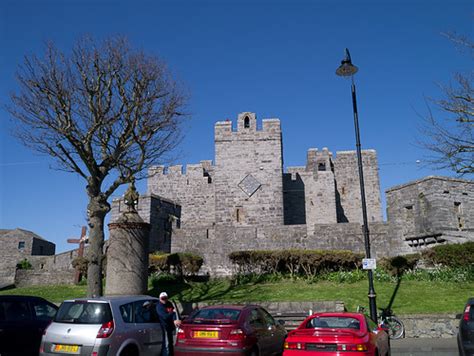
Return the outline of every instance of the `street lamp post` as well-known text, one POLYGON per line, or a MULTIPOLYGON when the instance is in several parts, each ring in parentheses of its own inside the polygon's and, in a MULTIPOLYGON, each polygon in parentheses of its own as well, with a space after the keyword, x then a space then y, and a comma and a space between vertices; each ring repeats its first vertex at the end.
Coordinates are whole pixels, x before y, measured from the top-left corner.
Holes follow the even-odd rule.
MULTIPOLYGON (((356 97, 356 88, 354 82, 354 75, 358 70, 358 68, 352 64, 350 54, 348 48, 345 51, 345 57, 341 62, 341 64, 336 71, 336 75, 346 77, 350 76, 352 83, 351 88, 355 131, 359 178, 360 184, 361 199, 363 222, 363 231, 365 246, 365 252, 367 260, 371 258, 370 241, 367 217, 367 212, 365 194, 361 148, 356 97)), ((368 295, 370 311, 370 316, 373 321, 377 322, 376 295, 373 282, 373 273, 372 269, 368 269, 368 276, 369 288, 368 295)))

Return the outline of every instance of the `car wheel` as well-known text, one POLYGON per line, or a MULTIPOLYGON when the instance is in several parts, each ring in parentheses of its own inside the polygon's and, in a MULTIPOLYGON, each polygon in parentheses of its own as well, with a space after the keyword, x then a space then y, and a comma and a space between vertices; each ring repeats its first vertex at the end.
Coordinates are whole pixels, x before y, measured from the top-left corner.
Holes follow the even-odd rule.
POLYGON ((139 354, 137 348, 133 346, 127 346, 120 354, 120 356, 138 356, 139 354))

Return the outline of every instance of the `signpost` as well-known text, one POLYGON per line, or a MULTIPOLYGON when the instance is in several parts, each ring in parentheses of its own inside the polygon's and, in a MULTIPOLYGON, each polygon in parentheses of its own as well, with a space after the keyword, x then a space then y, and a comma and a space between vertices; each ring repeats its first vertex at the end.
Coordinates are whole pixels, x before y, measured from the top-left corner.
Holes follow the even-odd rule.
POLYGON ((372 258, 364 258, 362 261, 363 269, 366 270, 375 270, 376 268, 376 259, 372 258))

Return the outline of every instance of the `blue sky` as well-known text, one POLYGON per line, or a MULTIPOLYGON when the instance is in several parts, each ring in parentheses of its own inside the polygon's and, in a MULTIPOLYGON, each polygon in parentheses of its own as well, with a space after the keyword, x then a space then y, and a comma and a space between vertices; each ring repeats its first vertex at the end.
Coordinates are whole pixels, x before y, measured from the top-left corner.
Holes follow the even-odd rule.
MULTIPOLYGON (((66 51, 80 35, 89 34, 99 39, 123 33, 133 45, 158 55, 166 61, 174 74, 190 92, 190 119, 185 129, 186 137, 180 148, 180 158, 176 163, 186 164, 214 158, 213 122, 229 118, 235 120, 239 112, 248 111, 256 112, 258 118, 277 117, 282 121, 285 166, 304 165, 308 148, 328 147, 332 152, 355 149, 350 82, 334 75, 346 47, 350 49, 353 62, 360 68, 356 78, 362 147, 376 149, 378 153, 382 194, 389 187, 433 174, 451 176, 450 172, 433 170, 415 162, 423 159, 424 152, 415 145, 420 120, 417 113, 426 113, 425 97, 440 97, 438 83, 449 83, 453 73, 472 70, 472 60, 460 54, 442 32, 453 31, 473 37, 474 4, 471 0, 351 1, 326 0, 182 1, 171 1, 3 0, 0 4, 0 102, 8 104, 8 93, 17 88, 13 73, 25 54, 41 53, 44 41, 51 40, 66 51)), ((0 228, 24 228, 56 243, 58 252, 70 248, 65 240, 80 233, 80 226, 85 224, 86 195, 84 181, 79 176, 50 169, 51 159, 27 150, 10 136, 10 116, 2 109, 0 139, 0 228)), ((145 182, 139 182, 139 190, 145 191, 145 182)))

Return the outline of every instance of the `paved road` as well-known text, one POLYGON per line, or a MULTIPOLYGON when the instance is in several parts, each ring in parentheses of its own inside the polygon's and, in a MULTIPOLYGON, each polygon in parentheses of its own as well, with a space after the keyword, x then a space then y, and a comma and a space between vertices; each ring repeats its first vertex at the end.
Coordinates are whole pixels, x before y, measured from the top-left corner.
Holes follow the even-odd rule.
POLYGON ((397 356, 401 355, 408 356, 424 356, 428 355, 433 356, 454 356, 458 355, 457 343, 456 338, 442 338, 437 339, 423 338, 404 338, 406 339, 392 340, 391 341, 392 356, 397 356))

